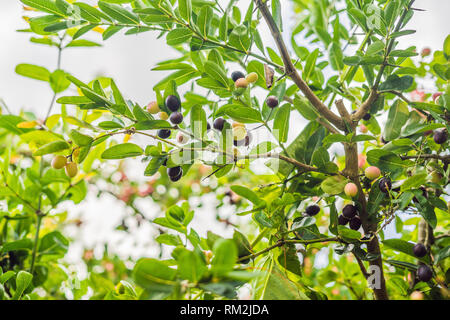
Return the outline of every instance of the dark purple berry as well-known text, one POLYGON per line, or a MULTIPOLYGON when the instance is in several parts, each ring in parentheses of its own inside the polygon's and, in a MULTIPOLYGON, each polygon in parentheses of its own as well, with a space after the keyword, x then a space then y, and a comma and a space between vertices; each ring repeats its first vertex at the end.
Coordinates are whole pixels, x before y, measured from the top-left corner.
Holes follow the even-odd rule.
POLYGON ((310 205, 312 206, 308 206, 305 210, 306 214, 309 216, 313 216, 317 215, 320 211, 320 207, 317 205, 310 205))
POLYGON ((384 145, 385 144, 389 143, 389 141, 386 141, 382 135, 381 137, 381 141, 384 145))
POLYGON ((392 185, 391 180, 388 178, 381 178, 379 181, 379 187, 381 192, 386 193, 391 189, 392 185))
POLYGON ((427 282, 431 280, 433 276, 433 272, 432 272, 431 268, 426 265, 420 265, 418 268, 417 272, 417 276, 419 281, 427 282))
POLYGON ((182 171, 180 171, 180 173, 176 176, 170 176, 169 174, 169 179, 173 182, 175 182, 181 179, 182 175, 182 171))
POLYGON ((207 130, 210 130, 211 128, 211 126, 209 122, 207 122, 207 130))
POLYGON ((356 206, 349 204, 343 208, 343 213, 342 211, 343 216, 347 218, 347 219, 351 219, 356 216, 357 212, 357 210, 356 206))
POLYGON ((274 108, 278 106, 279 102, 278 98, 274 96, 269 96, 266 100, 267 105, 268 107, 273 109, 274 108))
POLYGON ((238 71, 234 71, 231 75, 231 80, 232 78, 233 82, 235 82, 239 79, 241 78, 245 78, 245 76, 242 72, 238 71))
POLYGON ((235 146, 248 146, 250 143, 252 139, 252 136, 250 132, 247 132, 247 134, 244 139, 240 140, 233 140, 234 147, 235 146))
POLYGON ((421 258, 419 257, 423 257, 427 254, 427 250, 425 246, 421 243, 416 243, 418 244, 414 245, 413 250, 415 256, 421 258))
POLYGON ((175 112, 170 115, 170 121, 174 124, 180 124, 183 120, 183 116, 181 112, 175 112))
POLYGON ((225 123, 225 120, 222 118, 218 118, 214 121, 213 125, 214 129, 221 131, 222 131, 225 123))
POLYGON ((169 95, 166 99, 166 105, 169 110, 173 112, 174 112, 180 109, 181 105, 181 103, 178 97, 174 95, 169 95))
POLYGON ((340 215, 338 217, 338 224, 341 225, 346 225, 350 220, 345 217, 346 216, 340 215))
POLYGON ((163 139, 167 139, 171 134, 171 130, 167 129, 161 129, 157 131, 157 135, 161 138, 163 139))
POLYGON ((177 166, 177 167, 168 168, 167 170, 167 174, 171 177, 175 177, 179 175, 181 172, 182 174, 182 170, 181 166, 177 166))
POLYGON ((443 130, 438 130, 434 132, 433 138, 435 142, 435 143, 439 144, 443 144, 447 141, 448 135, 446 130, 445 129, 443 130))
POLYGON ((361 218, 360 220, 359 216, 356 216, 352 218, 349 223, 350 228, 354 230, 358 230, 361 226, 361 218))
POLYGON ((362 119, 366 121, 370 120, 371 116, 371 114, 370 113, 366 113, 363 117, 362 119))

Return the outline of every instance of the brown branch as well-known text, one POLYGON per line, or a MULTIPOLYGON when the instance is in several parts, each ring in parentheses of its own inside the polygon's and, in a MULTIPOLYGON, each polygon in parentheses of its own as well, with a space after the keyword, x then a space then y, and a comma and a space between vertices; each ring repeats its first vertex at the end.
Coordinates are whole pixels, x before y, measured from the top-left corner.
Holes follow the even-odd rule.
POLYGON ((352 121, 357 123, 359 121, 368 113, 373 103, 375 102, 379 95, 376 88, 373 88, 370 93, 368 98, 361 104, 359 108, 351 117, 352 121))
POLYGON ((339 129, 344 130, 344 125, 341 119, 326 106, 313 92, 299 74, 292 61, 289 53, 279 30, 264 0, 254 0, 256 4, 263 16, 269 28, 278 48, 285 67, 285 74, 290 77, 300 90, 316 109, 321 114, 329 121, 339 129))
POLYGON ((446 155, 430 154, 421 154, 419 155, 413 155, 401 156, 399 157, 403 160, 412 159, 433 159, 440 160, 444 162, 450 162, 450 155, 446 155))

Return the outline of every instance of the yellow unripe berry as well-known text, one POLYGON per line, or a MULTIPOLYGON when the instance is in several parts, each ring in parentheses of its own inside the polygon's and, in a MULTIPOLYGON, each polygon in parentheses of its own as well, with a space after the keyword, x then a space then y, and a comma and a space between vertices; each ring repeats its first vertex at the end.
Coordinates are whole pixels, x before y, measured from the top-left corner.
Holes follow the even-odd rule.
POLYGON ((238 79, 235 83, 236 88, 247 88, 248 86, 248 82, 245 78, 242 78, 238 79))
POLYGON ((70 162, 66 164, 65 168, 65 172, 68 177, 72 178, 76 176, 78 171, 78 169, 77 164, 73 162, 70 162))
POLYGON ((344 189, 345 194, 350 197, 353 197, 357 195, 358 191, 358 190, 357 186, 353 183, 347 183, 344 189))
POLYGON ((239 141, 244 140, 247 134, 247 130, 243 127, 239 126, 232 129, 233 135, 234 140, 239 141))
POLYGON ((147 106, 147 111, 152 114, 156 114, 161 111, 157 102, 155 101, 150 102, 147 106))
POLYGON ((52 160, 51 165, 54 169, 61 169, 66 165, 67 161, 65 157, 60 155, 56 155, 52 160))
POLYGON ((251 84, 256 82, 258 79, 258 74, 255 72, 251 72, 253 73, 248 74, 246 78, 247 82, 251 84))
POLYGON ((161 120, 166 120, 170 117, 169 116, 166 112, 162 111, 163 112, 159 112, 159 116, 161 120))

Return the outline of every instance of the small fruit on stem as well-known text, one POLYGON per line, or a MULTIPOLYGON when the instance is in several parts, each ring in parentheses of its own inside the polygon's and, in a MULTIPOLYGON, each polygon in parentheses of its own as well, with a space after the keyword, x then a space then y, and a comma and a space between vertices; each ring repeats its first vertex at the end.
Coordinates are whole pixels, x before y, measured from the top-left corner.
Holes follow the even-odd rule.
POLYGON ((76 176, 78 171, 78 169, 77 164, 73 162, 70 162, 66 164, 65 168, 65 172, 68 177, 72 178, 76 176))
POLYGON ((360 220, 359 216, 356 216, 351 219, 349 224, 350 228, 354 230, 358 230, 361 226, 361 218, 360 220))
POLYGON ((174 124, 180 124, 183 120, 183 116, 181 112, 175 112, 170 115, 170 121, 174 124))
POLYGON ((255 72, 251 72, 251 73, 247 75, 246 79, 248 83, 255 83, 258 79, 258 74, 255 72))
POLYGON ((360 132, 362 133, 366 133, 368 132, 368 128, 364 125, 362 123, 359 127, 360 132))
POLYGON ((233 128, 232 131, 234 141, 239 141, 243 140, 246 136, 247 135, 247 131, 245 128, 245 127, 238 126, 238 127, 233 128))
POLYGON ((245 124, 238 122, 233 122, 232 124, 232 128, 239 127, 245 127, 245 124))
POLYGON ((380 191, 384 193, 388 193, 392 186, 391 180, 389 178, 385 177, 379 180, 379 185, 380 191))
POLYGON ((414 245, 413 250, 415 256, 421 258, 419 257, 423 257, 427 254, 427 250, 424 244, 420 243, 416 243, 418 244, 414 245))
POLYGON ((245 78, 245 75, 240 71, 234 71, 231 75, 231 80, 232 78, 233 82, 235 82, 239 79, 245 78))
POLYGON ((371 114, 370 113, 366 113, 363 117, 362 119, 366 121, 370 120, 371 116, 371 114))
POLYGON ((209 122, 207 122, 207 130, 210 130, 211 128, 211 126, 209 122))
POLYGON ((268 107, 272 109, 278 106, 279 105, 279 101, 277 97, 273 96, 269 96, 266 100, 266 103, 268 107))
POLYGON ((182 174, 182 170, 177 176, 169 176, 169 179, 173 182, 175 182, 181 179, 183 172, 182 174))
POLYGON ((356 206, 349 204, 343 208, 342 214, 345 218, 350 219, 351 219, 356 216, 357 212, 357 210, 356 206))
POLYGON ((183 144, 187 143, 189 140, 189 138, 181 132, 178 132, 176 138, 176 139, 178 143, 183 144))
POLYGON ((427 47, 426 47, 424 48, 423 48, 421 52, 421 56, 424 57, 429 56, 431 53, 431 49, 427 47))
POLYGON ((161 111, 157 102, 155 101, 150 102, 147 106, 147 111, 152 114, 156 114, 161 111))
POLYGON ((434 133, 433 137, 434 141, 438 144, 443 144, 447 141, 448 135, 446 130, 445 129, 443 130, 436 130, 434 133))
POLYGON ((352 183, 347 183, 345 187, 344 186, 344 191, 347 196, 352 197, 356 196, 358 192, 358 188, 357 188, 356 184, 352 183))
POLYGON ((309 216, 313 216, 317 215, 320 211, 320 207, 317 205, 312 205, 308 206, 305 210, 305 213, 309 216))
POLYGON ((165 139, 169 138, 171 134, 171 130, 167 129, 159 129, 157 132, 157 134, 160 138, 165 139))
POLYGON ((422 292, 417 290, 413 292, 412 292, 410 296, 410 299, 413 300, 424 300, 424 296, 422 292))
POLYGON ((381 174, 381 172, 379 168, 374 166, 369 166, 371 167, 366 168, 365 173, 365 175, 368 179, 373 180, 377 179, 381 174))
POLYGON ((213 126, 213 128, 219 131, 222 131, 225 123, 226 121, 222 118, 218 118, 214 121, 213 126))
POLYGON ((244 78, 239 78, 235 83, 236 88, 247 88, 248 86, 248 81, 244 78))
POLYGON ((159 112, 159 116, 161 120, 166 120, 170 117, 169 116, 166 112, 162 111, 163 112, 159 112))
POLYGON ((438 104, 439 100, 438 102, 439 97, 442 95, 442 92, 437 92, 432 95, 432 99, 435 104, 438 104))
POLYGON ((349 223, 350 220, 346 218, 346 217, 341 214, 341 215, 338 216, 338 224, 341 225, 347 225, 345 224, 349 223))
POLYGON ((427 282, 431 280, 433 276, 433 273, 430 267, 426 265, 420 265, 418 268, 417 272, 417 276, 419 281, 427 282))
POLYGON ((182 175, 182 170, 181 166, 176 166, 178 167, 172 167, 167 169, 167 173, 169 176, 170 177, 175 177, 179 175, 181 173, 182 175))
POLYGON ((174 95, 168 95, 166 99, 166 105, 169 110, 173 112, 177 111, 181 106, 181 103, 178 97, 174 95))
POLYGON ((54 157, 51 163, 51 166, 55 169, 62 169, 66 165, 67 161, 66 157, 59 155, 58 155, 54 157))

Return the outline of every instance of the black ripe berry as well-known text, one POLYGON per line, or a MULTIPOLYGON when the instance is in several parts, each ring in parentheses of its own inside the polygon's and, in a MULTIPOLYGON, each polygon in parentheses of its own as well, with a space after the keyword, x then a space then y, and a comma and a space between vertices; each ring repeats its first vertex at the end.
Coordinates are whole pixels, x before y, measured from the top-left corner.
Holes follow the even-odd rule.
POLYGON ((350 220, 345 217, 346 216, 340 215, 338 217, 338 224, 341 225, 346 225, 350 220))
POLYGON ((381 192, 386 193, 391 189, 392 185, 391 180, 388 178, 381 178, 379 181, 379 187, 381 191, 381 192))
POLYGON ((167 159, 167 157, 163 160, 162 164, 163 166, 167 166, 168 157, 167 159))
POLYGON ((421 281, 426 282, 430 281, 433 276, 433 272, 432 271, 427 265, 421 265, 418 267, 417 274, 418 280, 421 281))
POLYGON ((182 174, 182 170, 181 166, 177 166, 177 167, 168 168, 167 171, 167 175, 168 173, 169 177, 176 177, 181 174, 182 174))
POLYGON ((360 220, 359 216, 356 216, 351 219, 349 224, 350 228, 354 230, 358 230, 361 226, 361 218, 360 220))
POLYGON ((232 78, 233 82, 235 82, 239 79, 241 78, 245 78, 245 76, 242 72, 238 71, 234 71, 231 75, 231 80, 232 78))
POLYGON ((438 144, 443 144, 447 141, 448 135, 446 131, 447 130, 437 130, 436 132, 435 130, 433 137, 434 141, 438 144))
POLYGON ((267 105, 268 107, 273 109, 274 108, 278 106, 279 102, 278 98, 274 96, 269 96, 266 100, 267 105))
POLYGON ((182 169, 179 174, 176 176, 170 176, 169 174, 169 179, 173 182, 175 182, 181 179, 182 175, 182 169))
POLYGON ((370 120, 371 116, 371 114, 370 113, 366 113, 363 117, 362 119, 366 121, 370 120))
POLYGON ((222 131, 225 123, 225 120, 222 118, 218 118, 214 121, 213 125, 214 129, 221 131, 222 131))
POLYGON ((317 205, 310 205, 312 206, 308 206, 305 211, 308 216, 313 216, 317 215, 320 211, 320 207, 317 205))
POLYGON ((419 257, 423 257, 427 254, 427 250, 425 246, 421 243, 416 243, 418 244, 414 245, 413 250, 415 256, 421 258, 419 257))
POLYGON ((173 112, 174 112, 180 109, 181 105, 181 103, 178 97, 174 95, 169 95, 166 99, 166 105, 169 110, 173 112))
POLYGON ((211 126, 209 122, 207 122, 207 130, 210 130, 211 128, 211 126))
POLYGON ((386 141, 382 135, 381 138, 381 142, 384 144, 386 144, 390 141, 386 141))
POLYGON ((161 138, 163 139, 167 139, 170 136, 171 132, 169 129, 161 129, 157 131, 157 135, 161 138))
POLYGON ((343 213, 342 211, 343 216, 347 218, 347 219, 351 219, 356 216, 357 212, 357 208, 353 205, 349 204, 343 208, 343 213))
POLYGON ((183 116, 181 112, 175 112, 170 115, 170 121, 174 124, 180 124, 183 120, 183 116))

